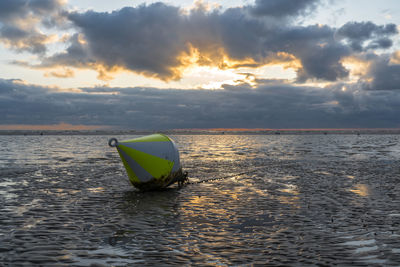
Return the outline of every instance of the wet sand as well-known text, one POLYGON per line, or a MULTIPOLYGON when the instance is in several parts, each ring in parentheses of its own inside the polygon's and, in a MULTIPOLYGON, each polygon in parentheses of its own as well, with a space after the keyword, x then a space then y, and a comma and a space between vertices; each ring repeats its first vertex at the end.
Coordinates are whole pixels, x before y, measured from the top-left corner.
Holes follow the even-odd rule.
POLYGON ((0 262, 5 266, 89 266, 95 264, 99 266, 154 265, 245 265, 249 264, 307 266, 323 265, 382 266, 400 266, 400 161, 399 136, 196 136, 173 136, 181 152, 182 164, 193 183, 179 189, 174 186, 166 190, 142 193, 134 189, 129 183, 118 154, 107 146, 108 136, 55 136, 43 138, 39 136, 0 137, 0 262), (203 180, 228 176, 205 183, 195 183, 203 180))

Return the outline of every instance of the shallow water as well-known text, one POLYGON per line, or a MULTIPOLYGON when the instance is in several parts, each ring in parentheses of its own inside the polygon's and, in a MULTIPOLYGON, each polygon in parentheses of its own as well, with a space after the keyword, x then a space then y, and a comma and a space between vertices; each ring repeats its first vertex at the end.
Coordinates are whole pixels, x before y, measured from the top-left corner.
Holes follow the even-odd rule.
MULTIPOLYGON (((179 189, 174 186, 164 191, 140 193, 130 185, 116 150, 108 147, 107 142, 110 136, 0 136, 0 265, 88 266, 95 264, 110 266, 173 264, 220 265, 266 264, 271 265, 370 265, 399 266, 400 260, 400 135, 394 135, 218 135, 172 135, 179 148, 182 164, 193 183, 179 189), (204 183, 195 183, 213 178, 222 178, 204 183)), ((121 140, 134 136, 117 136, 121 140)))

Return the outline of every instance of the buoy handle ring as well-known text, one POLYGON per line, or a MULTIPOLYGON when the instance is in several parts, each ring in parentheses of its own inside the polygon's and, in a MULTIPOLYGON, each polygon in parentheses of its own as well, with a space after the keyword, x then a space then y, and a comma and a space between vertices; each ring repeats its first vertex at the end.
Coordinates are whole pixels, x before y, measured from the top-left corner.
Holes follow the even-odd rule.
POLYGON ((110 140, 109 138, 108 145, 111 147, 116 147, 118 144, 118 140, 115 138, 111 138, 110 140))

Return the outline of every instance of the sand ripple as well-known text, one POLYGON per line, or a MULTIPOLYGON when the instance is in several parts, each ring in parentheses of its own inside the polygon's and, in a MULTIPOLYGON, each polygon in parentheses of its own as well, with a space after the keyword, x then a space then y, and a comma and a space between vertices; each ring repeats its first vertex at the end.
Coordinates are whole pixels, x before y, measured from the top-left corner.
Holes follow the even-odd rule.
MULTIPOLYGON (((23 142, 28 148, 2 158, 0 172, 0 262, 6 266, 89 266, 93 264, 108 266, 177 264, 192 265, 232 265, 255 264, 309 266, 321 265, 392 266, 400 265, 400 164, 398 136, 347 137, 343 136, 178 136, 174 137, 180 147, 183 165, 193 181, 233 175, 231 178, 215 180, 207 183, 190 184, 180 189, 173 187, 164 191, 143 193, 137 191, 129 184, 124 170, 116 152, 107 148, 107 136, 54 137, 34 143, 28 138, 23 142)), ((14 140, 7 149, 18 147, 14 140)))

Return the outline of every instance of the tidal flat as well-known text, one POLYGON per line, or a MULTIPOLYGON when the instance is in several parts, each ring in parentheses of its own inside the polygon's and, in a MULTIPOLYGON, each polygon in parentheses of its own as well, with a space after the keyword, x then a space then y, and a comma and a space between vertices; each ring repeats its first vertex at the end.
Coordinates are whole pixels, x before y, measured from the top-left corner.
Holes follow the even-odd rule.
MULTIPOLYGON (((179 148, 183 169, 189 173, 190 183, 181 188, 174 186, 161 191, 140 192, 131 186, 117 152, 106 144, 111 135, 4 135, 0 136, 0 266, 92 266, 174 265, 229 266, 241 265, 298 266, 332 265, 349 266, 400 266, 400 135, 395 134, 261 135, 206 135, 170 135, 179 148)), ((118 140, 131 139, 133 135, 120 135, 118 140)))

